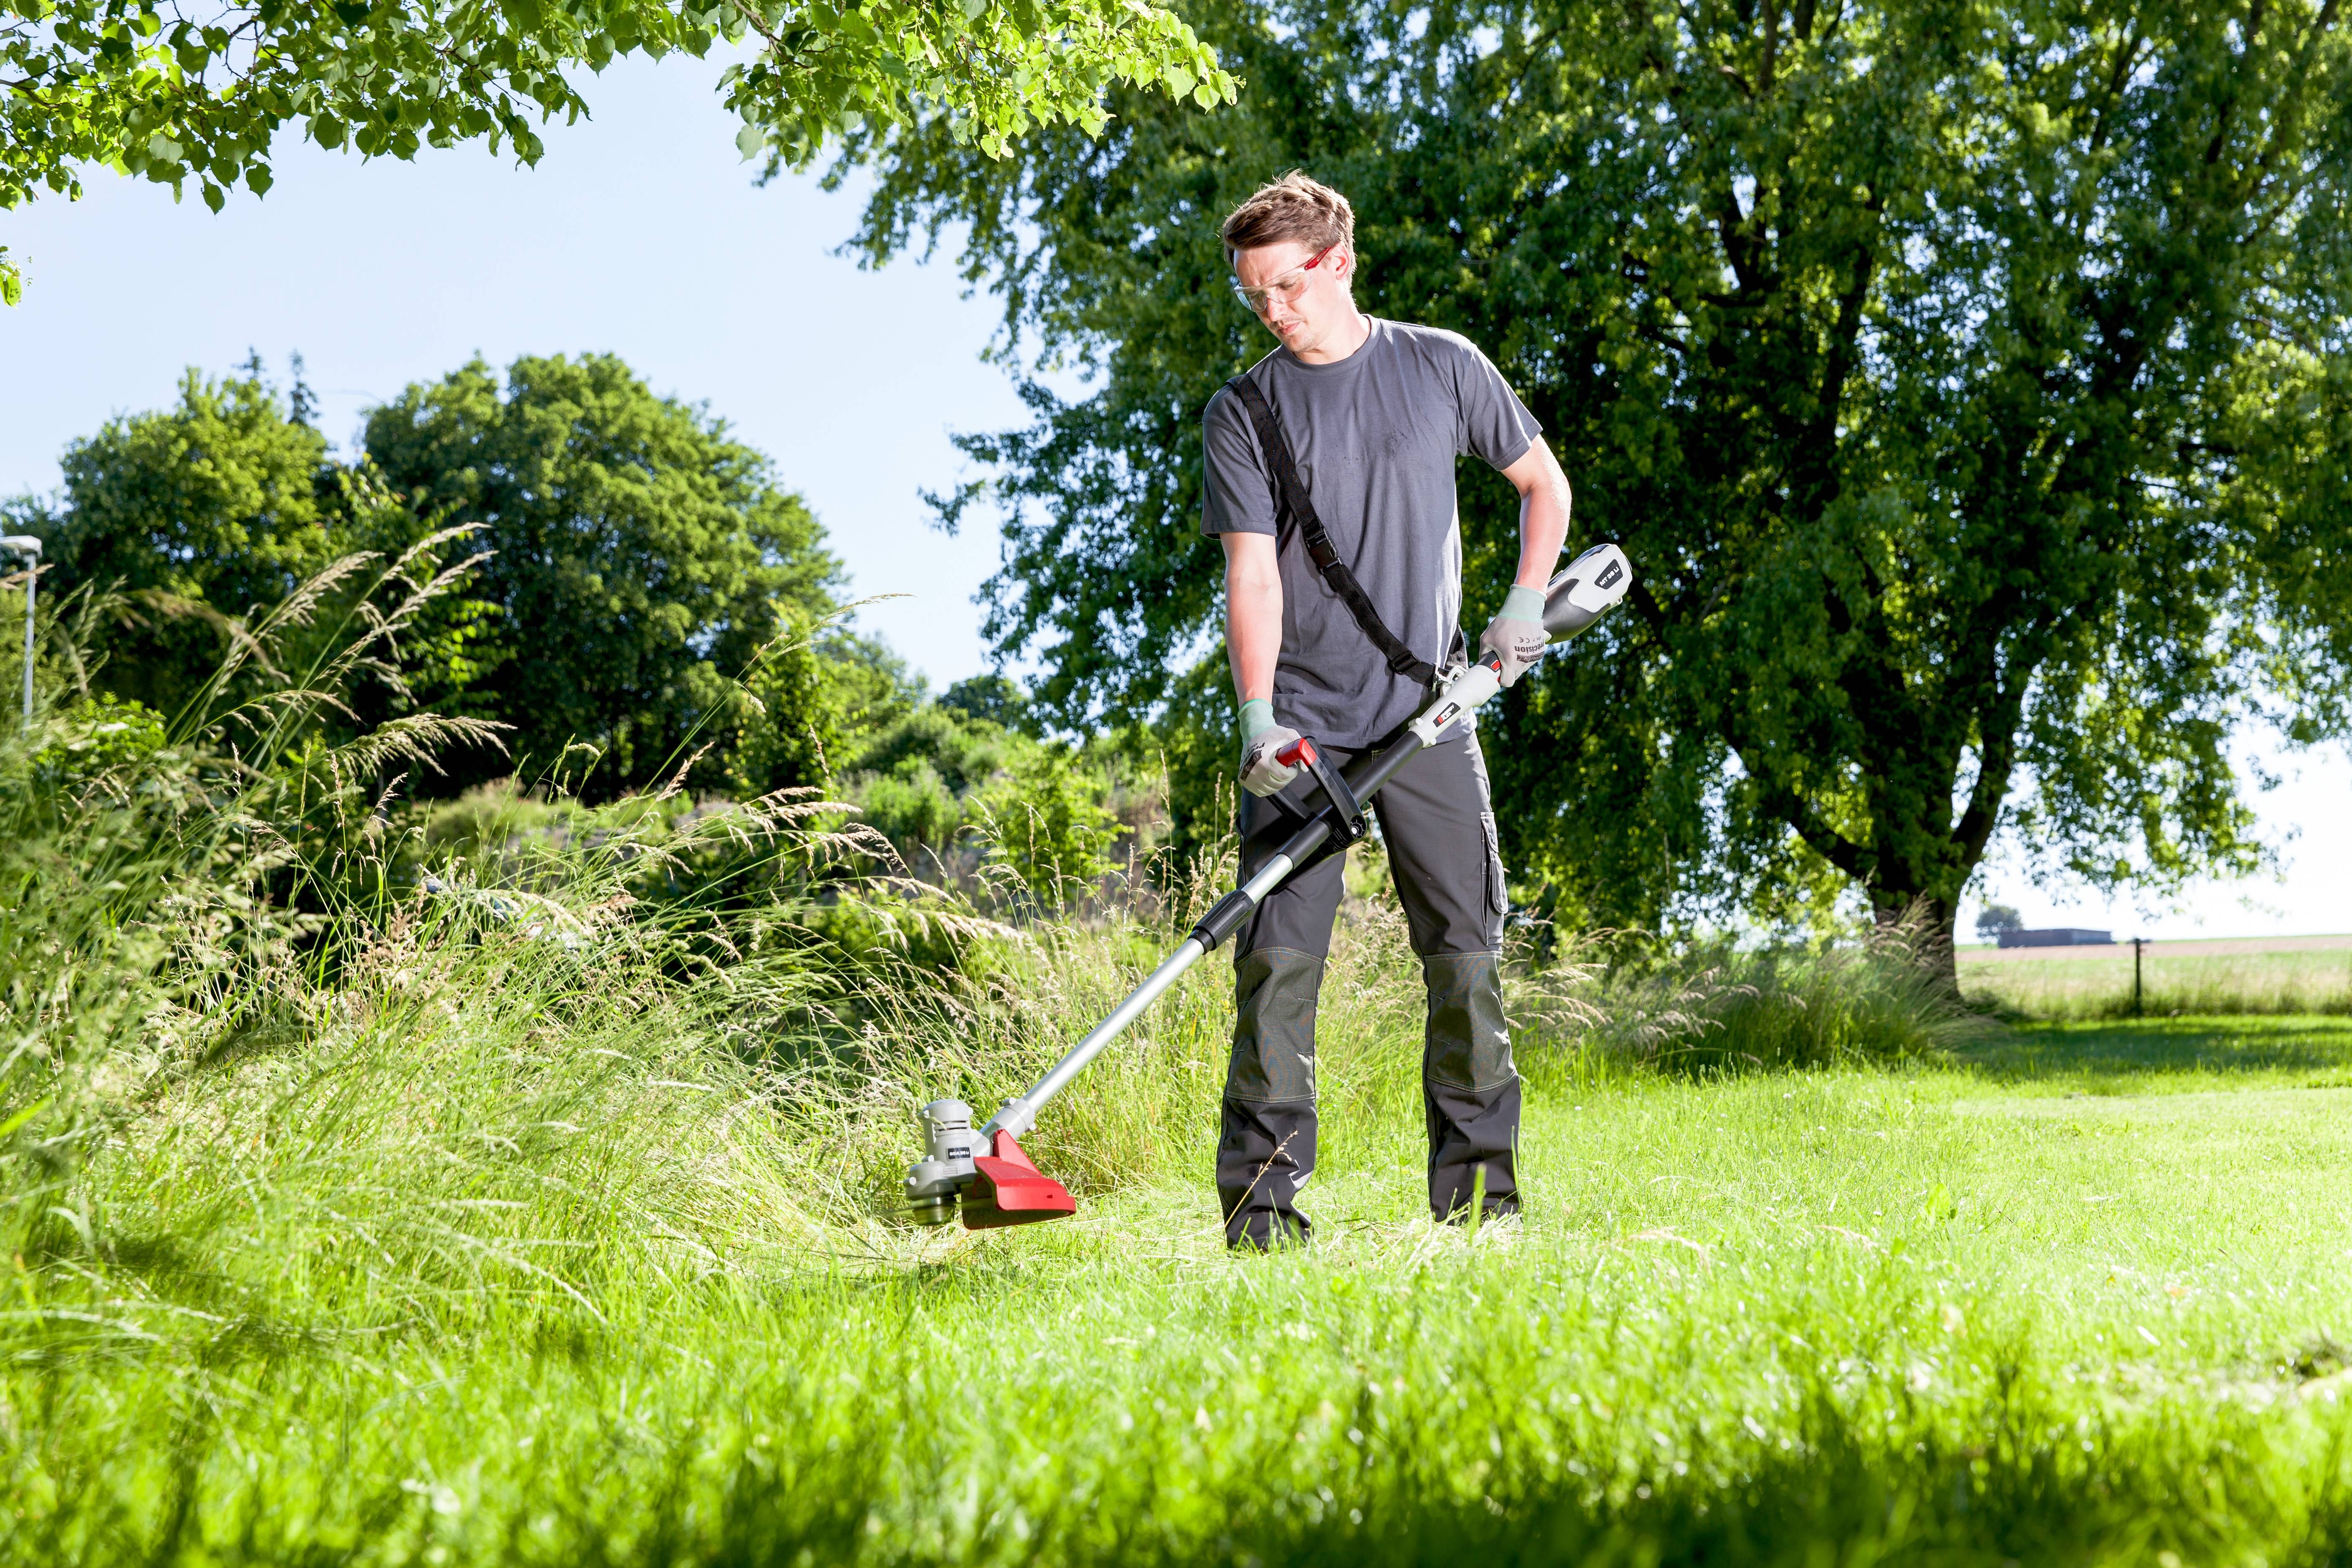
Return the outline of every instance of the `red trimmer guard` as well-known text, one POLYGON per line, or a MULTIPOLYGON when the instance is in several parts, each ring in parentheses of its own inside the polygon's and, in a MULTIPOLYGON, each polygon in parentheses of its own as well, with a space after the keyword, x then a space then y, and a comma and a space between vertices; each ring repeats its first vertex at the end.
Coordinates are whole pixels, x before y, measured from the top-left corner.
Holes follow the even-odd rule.
POLYGON ((1059 1183, 1043 1175, 1009 1132, 999 1131, 992 1136, 992 1155, 975 1155, 972 1161, 977 1175, 961 1198, 962 1219, 969 1229, 993 1228, 1065 1217, 1075 1213, 1076 1200, 1059 1183))

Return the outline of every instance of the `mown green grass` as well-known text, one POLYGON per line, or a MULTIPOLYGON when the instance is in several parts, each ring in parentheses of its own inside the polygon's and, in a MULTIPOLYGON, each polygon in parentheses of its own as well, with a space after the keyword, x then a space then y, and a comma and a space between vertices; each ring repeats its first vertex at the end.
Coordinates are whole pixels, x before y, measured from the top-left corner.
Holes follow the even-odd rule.
MULTIPOLYGON (((1472 1237, 1421 1219, 1415 1130, 1372 1097, 1311 1201, 1328 1238, 1306 1256, 1227 1258, 1203 1181, 1214 1108, 1206 1099, 1167 1128, 1163 1173, 1090 1198, 1076 1222, 982 1237, 795 1218, 793 1151, 753 1135, 674 1149, 701 1121, 641 1089, 645 1131, 607 1130, 607 1157, 565 1177, 576 1205, 590 1168, 716 1171, 694 1198, 599 1189, 609 1222, 563 1211, 608 1257, 561 1266, 577 1296, 489 1268, 423 1281, 392 1238, 383 1266, 324 1261, 305 1278, 244 1255, 296 1233, 226 1207, 214 1235, 83 1268, 85 1332, 17 1333, 3 1383, 9 1560, 426 1563, 1508 1562, 2334 1562, 2352 1551, 2352 1391, 2336 1373, 2352 1335, 2352 1245, 2340 1218, 2352 1167, 2352 1029, 2337 1019, 2252 1029, 2237 1019, 2164 1030, 2021 1030, 1953 1066, 1708 1078, 1559 1070, 1536 1053, 1525 1156, 1528 1215, 1472 1237)), ((169 1173, 121 1164, 107 1197, 123 1236, 169 1173)), ((56 1267, 16 1279, 54 1314, 71 1283, 56 1267)), ((351 1233, 305 1220, 310 1245, 331 1257, 351 1233)), ((289 1184, 251 1170, 253 1202, 289 1184)), ((625 1029, 583 1047, 629 1055, 625 1029)), ((342 1137, 380 1137, 353 1106, 342 1137)))
POLYGON ((1994 1077, 2014 1092, 2122 1095, 2265 1088, 2352 1088, 2352 1020, 2337 1017, 2224 1016, 2028 1024, 1984 1036, 1955 1053, 1958 1060, 1994 1077))

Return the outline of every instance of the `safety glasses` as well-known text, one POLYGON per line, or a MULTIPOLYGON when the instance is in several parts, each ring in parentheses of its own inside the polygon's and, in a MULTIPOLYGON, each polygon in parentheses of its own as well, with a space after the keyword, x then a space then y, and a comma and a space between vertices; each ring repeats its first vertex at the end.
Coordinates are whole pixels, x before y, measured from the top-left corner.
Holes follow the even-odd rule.
POLYGON ((1300 267, 1259 289, 1246 288, 1235 278, 1231 284, 1236 298, 1255 314, 1264 318, 1271 301, 1277 299, 1286 305, 1294 303, 1307 286, 1309 273, 1337 248, 1337 242, 1314 255, 1300 267))

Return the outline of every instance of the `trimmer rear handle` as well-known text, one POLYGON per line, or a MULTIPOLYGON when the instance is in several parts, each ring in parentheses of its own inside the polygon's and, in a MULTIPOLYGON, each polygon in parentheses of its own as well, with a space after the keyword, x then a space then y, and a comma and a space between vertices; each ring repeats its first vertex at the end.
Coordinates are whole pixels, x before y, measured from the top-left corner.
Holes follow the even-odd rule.
MULTIPOLYGON (((1328 804, 1333 834, 1343 847, 1360 841, 1370 832, 1363 804, 1344 776, 1327 763, 1310 736, 1302 736, 1276 753, 1277 762, 1287 767, 1305 767, 1320 789, 1328 804)), ((1276 804, 1297 816, 1309 815, 1276 797, 1276 804)))

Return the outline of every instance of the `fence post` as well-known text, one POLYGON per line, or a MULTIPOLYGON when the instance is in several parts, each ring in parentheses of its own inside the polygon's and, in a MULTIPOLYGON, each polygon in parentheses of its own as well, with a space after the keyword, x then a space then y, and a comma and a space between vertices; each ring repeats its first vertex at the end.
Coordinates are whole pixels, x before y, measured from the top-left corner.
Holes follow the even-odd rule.
POLYGON ((2137 936, 2131 939, 2134 951, 2134 986, 2132 1016, 2136 1018, 2141 1017, 2143 1013, 2142 956, 2147 939, 2137 936))

